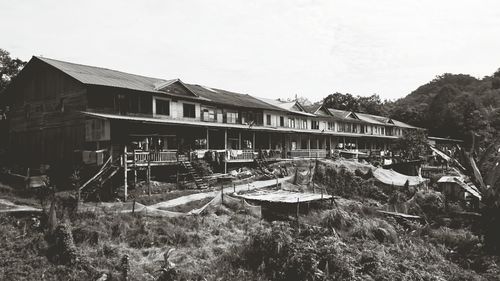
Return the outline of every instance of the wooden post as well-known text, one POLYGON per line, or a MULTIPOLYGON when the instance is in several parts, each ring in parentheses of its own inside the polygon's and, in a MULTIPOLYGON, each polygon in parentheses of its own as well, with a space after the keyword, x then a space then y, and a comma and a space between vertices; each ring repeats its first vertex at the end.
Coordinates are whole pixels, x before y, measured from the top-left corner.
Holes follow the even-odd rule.
POLYGON ((178 185, 179 181, 179 165, 177 165, 176 174, 176 182, 178 185))
POLYGON ((233 182, 233 193, 237 192, 235 190, 235 184, 233 182))
POLYGON ((124 201, 127 201, 127 180, 128 182, 127 175, 128 171, 127 164, 127 147, 128 146, 124 145, 123 164, 124 162, 124 201))
POLYGON ((30 180, 30 168, 28 167, 27 169, 25 182, 25 186, 26 190, 29 190, 30 180))
POLYGON ((224 194, 224 186, 225 185, 221 184, 221 204, 223 204, 224 194))
POLYGON ((137 185, 137 168, 134 168, 133 173, 134 171, 133 175, 134 173, 134 189, 137 185))
POLYGON ((225 129, 224 134, 224 149, 227 150, 227 134, 228 136, 227 132, 227 129, 225 129))
POLYGON ((111 163, 113 163, 113 145, 110 145, 109 150, 110 157, 111 159, 111 163))
POLYGON ((269 149, 272 149, 272 138, 271 133, 268 133, 268 139, 269 145, 269 149))
POLYGON ((255 130, 253 133, 252 147, 255 152, 256 147, 255 140, 255 130))
POLYGON ((135 212, 135 208, 136 200, 134 197, 133 201, 132 210, 132 214, 136 213, 135 212))
POLYGON ((242 150, 240 149, 242 149, 242 143, 241 134, 241 130, 238 134, 239 145, 238 149, 242 150))
POLYGON ((299 210, 300 212, 299 206, 300 202, 299 204, 300 200, 299 202, 299 196, 297 199, 296 217, 297 221, 297 226, 299 226, 299 210))
POLYGON ((147 177, 148 195, 149 196, 151 196, 151 152, 149 152, 148 156, 147 177))
POLYGON ((308 142, 307 146, 308 154, 308 158, 312 157, 311 156, 311 143, 310 136, 308 136, 308 142))
POLYGON ((224 173, 227 173, 227 158, 228 150, 227 152, 228 144, 227 142, 228 138, 227 129, 225 129, 224 132, 224 145, 225 153, 224 151, 225 155, 223 156, 225 156, 223 160, 224 160, 224 173))
POLYGON ((206 149, 208 150, 210 146, 209 145, 209 130, 207 127, 206 132, 206 149))
POLYGON ((134 188, 136 188, 137 184, 137 171, 136 167, 137 169, 136 157, 135 150, 133 150, 133 167, 134 171, 133 169, 134 175, 134 188))

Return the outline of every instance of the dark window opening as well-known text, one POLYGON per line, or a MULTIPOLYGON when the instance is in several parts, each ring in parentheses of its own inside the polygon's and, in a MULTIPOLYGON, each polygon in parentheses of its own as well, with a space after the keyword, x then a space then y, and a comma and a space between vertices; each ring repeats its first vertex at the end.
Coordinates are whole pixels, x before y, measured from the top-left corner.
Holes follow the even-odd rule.
POLYGON ((156 114, 163 115, 170 115, 170 101, 166 100, 156 99, 156 114))
POLYGON ((272 115, 268 114, 266 116, 266 123, 267 125, 271 125, 271 116, 272 115))
POLYGON ((183 107, 183 117, 188 118, 194 118, 196 117, 195 112, 195 105, 193 104, 185 104, 184 102, 183 107))

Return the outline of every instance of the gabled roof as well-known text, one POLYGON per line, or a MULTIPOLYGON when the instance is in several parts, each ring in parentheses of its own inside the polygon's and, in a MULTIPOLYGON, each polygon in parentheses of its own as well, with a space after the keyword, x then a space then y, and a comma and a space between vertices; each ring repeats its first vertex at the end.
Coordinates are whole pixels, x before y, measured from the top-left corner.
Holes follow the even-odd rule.
POLYGON ((327 108, 324 106, 320 106, 315 112, 316 115, 321 110, 328 112, 332 116, 338 119, 345 120, 349 118, 349 117, 353 117, 358 120, 364 122, 375 125, 394 126, 406 128, 419 128, 397 120, 387 117, 369 114, 349 111, 341 110, 331 108, 327 108))
POLYGON ((273 106, 278 107, 292 113, 308 116, 316 116, 313 114, 305 111, 302 105, 297 101, 283 101, 272 99, 257 97, 256 98, 258 99, 273 106), (299 110, 295 109, 296 106, 299 110))
POLYGON ((349 111, 341 110, 331 108, 327 108, 328 112, 333 116, 338 118, 345 119, 353 112, 349 111))
POLYGON ((109 69, 72 63, 36 56, 34 58, 38 59, 56 68, 84 84, 107 86, 143 91, 150 92, 156 92, 156 85, 170 81, 164 79, 154 78, 131 74, 109 69))
POLYGON ((374 116, 369 114, 361 113, 357 113, 358 118, 361 120, 371 124, 381 125, 385 125, 384 119, 389 119, 381 116, 374 116))
POLYGON ((175 83, 180 83, 193 97, 203 101, 229 105, 248 108, 276 110, 283 111, 283 109, 264 102, 247 94, 242 94, 203 86, 184 83, 179 79, 162 79, 142 76, 104 68, 78 64, 67 62, 41 57, 33 57, 54 67, 84 84, 104 86, 128 89, 154 93, 160 93, 165 94, 164 89, 175 83))
POLYGON ((190 90, 200 97, 215 103, 249 108, 262 109, 283 111, 283 109, 272 105, 262 101, 254 97, 247 94, 242 94, 214 88, 193 84, 185 84, 190 90))

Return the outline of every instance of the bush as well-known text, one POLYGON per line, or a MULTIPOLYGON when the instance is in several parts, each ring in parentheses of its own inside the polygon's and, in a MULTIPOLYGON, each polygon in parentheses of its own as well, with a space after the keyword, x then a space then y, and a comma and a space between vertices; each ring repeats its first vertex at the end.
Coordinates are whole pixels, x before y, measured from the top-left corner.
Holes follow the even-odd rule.
POLYGON ((478 245, 480 245, 480 241, 479 237, 473 234, 469 231, 462 229, 452 229, 445 227, 441 227, 434 230, 430 230, 429 235, 432 241, 436 243, 442 244, 452 249, 462 255, 470 254, 473 251, 478 249, 478 245))
POLYGON ((333 228, 337 230, 346 231, 352 228, 355 224, 359 223, 359 217, 355 214, 348 213, 341 209, 332 209, 325 214, 320 223, 321 226, 328 228, 333 228))
POLYGON ((373 218, 369 220, 364 220, 354 226, 350 233, 352 237, 365 240, 366 239, 375 240, 381 243, 387 243, 385 242, 394 243, 397 241, 397 234, 393 226, 383 220, 377 218, 373 218))

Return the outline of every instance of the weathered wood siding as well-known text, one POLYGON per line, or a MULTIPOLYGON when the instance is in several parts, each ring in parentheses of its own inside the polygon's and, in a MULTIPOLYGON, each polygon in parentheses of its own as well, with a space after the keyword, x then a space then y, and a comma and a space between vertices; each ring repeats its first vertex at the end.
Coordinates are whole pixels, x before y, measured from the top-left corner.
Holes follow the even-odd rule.
POLYGON ((84 117, 79 111, 85 110, 87 101, 85 86, 58 70, 37 59, 33 58, 8 90, 7 94, 11 105, 11 111, 9 116, 10 130, 10 157, 14 162, 22 165, 35 167, 41 163, 54 164, 60 162, 68 163, 72 158, 74 149, 82 149, 85 138, 84 117))

